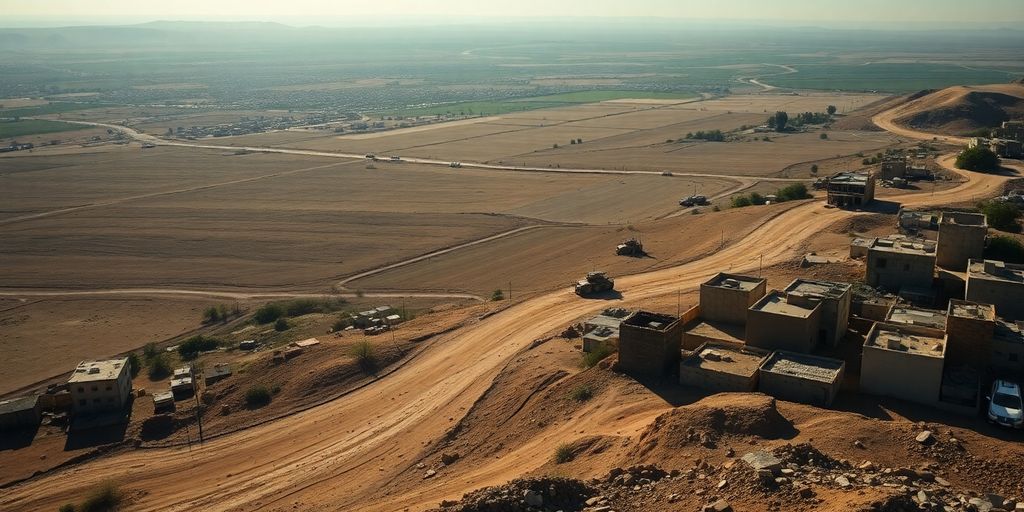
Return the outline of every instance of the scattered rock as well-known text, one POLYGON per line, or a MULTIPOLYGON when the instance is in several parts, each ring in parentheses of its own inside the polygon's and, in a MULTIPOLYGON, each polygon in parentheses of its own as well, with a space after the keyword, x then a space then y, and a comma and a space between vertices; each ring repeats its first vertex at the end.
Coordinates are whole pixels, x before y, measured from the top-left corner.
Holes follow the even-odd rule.
POLYGON ((915 439, 918 443, 926 445, 931 444, 934 440, 934 436, 932 432, 928 430, 925 430, 919 433, 915 439))
POLYGON ((857 448, 862 449, 866 449, 865 445, 859 440, 855 440, 853 443, 853 445, 857 448))
POLYGON ((542 495, 531 489, 529 489, 523 492, 523 498, 527 505, 534 507, 539 507, 543 506, 544 500, 542 495))
POLYGON ((433 477, 436 475, 436 471, 432 469, 425 471, 423 479, 428 479, 433 477))
POLYGON ((782 460, 770 452, 765 451, 749 452, 743 456, 742 460, 755 470, 768 470, 774 473, 778 472, 781 468, 782 464, 782 460))
POLYGON ((842 488, 846 489, 852 486, 850 482, 849 479, 841 475, 835 478, 835 483, 842 488))
POLYGON ((733 508, 731 506, 727 501, 723 500, 719 500, 714 503, 704 507, 704 512, 732 512, 733 508))

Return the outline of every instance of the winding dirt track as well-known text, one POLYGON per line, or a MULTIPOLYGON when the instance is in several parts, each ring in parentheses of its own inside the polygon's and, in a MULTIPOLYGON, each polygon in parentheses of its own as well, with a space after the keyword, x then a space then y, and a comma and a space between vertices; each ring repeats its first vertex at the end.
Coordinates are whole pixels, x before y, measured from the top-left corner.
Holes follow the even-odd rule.
MULTIPOLYGON (((196 449, 136 450, 101 458, 48 474, 0 491, 0 510, 55 510, 60 504, 79 499, 88 489, 106 479, 116 478, 128 489, 142 492, 132 509, 151 511, 292 509, 359 510, 393 510, 425 508, 479 486, 500 482, 539 466, 551 452, 555 442, 567 442, 572 431, 565 425, 555 427, 559 436, 540 436, 508 455, 422 485, 384 495, 378 491, 416 463, 415 457, 426 443, 439 438, 463 416, 512 357, 529 346, 532 341, 582 315, 608 306, 608 302, 582 299, 562 289, 519 304, 437 340, 402 367, 380 381, 327 404, 272 423, 213 440, 196 449)), ((810 202, 777 215, 742 240, 706 258, 674 268, 619 278, 617 282, 626 301, 690 290, 720 270, 745 271, 756 268, 762 255, 766 266, 797 257, 800 245, 838 220, 859 214, 825 207, 819 202, 810 202)), ((930 195, 920 194, 887 198, 908 205, 943 204, 996 193, 1007 177, 971 173, 961 186, 930 195)), ((590 434, 632 427, 641 419, 634 414, 617 423, 611 415, 606 423, 586 423, 590 434)))

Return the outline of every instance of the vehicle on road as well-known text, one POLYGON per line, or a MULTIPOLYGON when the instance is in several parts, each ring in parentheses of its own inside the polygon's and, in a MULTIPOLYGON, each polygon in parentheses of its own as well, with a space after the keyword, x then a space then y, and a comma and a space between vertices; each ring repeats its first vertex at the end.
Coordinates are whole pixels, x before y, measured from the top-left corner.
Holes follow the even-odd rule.
POLYGON ((376 160, 376 156, 373 154, 366 154, 365 157, 366 159, 375 160, 376 160))
POLYGON ((574 290, 577 295, 584 296, 592 295, 614 290, 614 280, 602 272, 598 271, 588 272, 585 279, 577 282, 574 286, 574 290))
POLYGON ((454 168, 461 168, 462 166, 461 162, 451 162, 449 165, 449 167, 454 168))
POLYGON ((398 156, 391 156, 390 159, 390 161, 395 162, 401 162, 401 158, 398 156))
POLYGON ((990 422, 999 425, 1019 429, 1024 428, 1024 405, 1022 405, 1022 397, 1021 386, 1017 383, 1004 380, 996 380, 992 386, 991 394, 988 398, 990 403, 988 408, 987 417, 990 422))
POLYGON ((643 256, 647 253, 644 252, 642 243, 635 238, 631 238, 616 246, 616 255, 632 256, 637 257, 643 256))
POLYGON ((682 206, 687 207, 698 206, 702 206, 710 204, 710 202, 706 196, 700 195, 693 195, 680 200, 679 203, 682 206))

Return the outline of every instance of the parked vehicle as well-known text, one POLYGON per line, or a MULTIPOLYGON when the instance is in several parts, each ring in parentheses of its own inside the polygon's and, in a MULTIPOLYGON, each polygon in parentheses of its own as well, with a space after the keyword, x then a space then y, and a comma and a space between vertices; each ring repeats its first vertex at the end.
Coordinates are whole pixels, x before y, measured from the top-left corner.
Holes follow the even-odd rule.
POLYGON ((1022 392, 1019 384, 1003 380, 996 380, 993 384, 991 394, 988 398, 990 403, 988 408, 987 417, 990 422, 1004 426, 1019 429, 1024 428, 1024 405, 1022 405, 1022 392))
POLYGON ((710 204, 710 203, 706 196, 700 195, 693 195, 683 199, 679 203, 683 207, 702 206, 710 204))

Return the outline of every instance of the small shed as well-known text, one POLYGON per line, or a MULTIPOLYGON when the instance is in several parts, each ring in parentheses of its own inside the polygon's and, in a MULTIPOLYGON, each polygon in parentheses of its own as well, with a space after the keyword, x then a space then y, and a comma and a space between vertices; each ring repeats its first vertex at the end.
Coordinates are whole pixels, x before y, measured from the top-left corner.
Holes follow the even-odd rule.
POLYGON ((160 413, 161 412, 172 412, 176 409, 173 391, 165 391, 163 392, 155 393, 153 394, 154 412, 160 413))
POLYGON ((207 368, 204 372, 204 385, 209 386, 232 375, 232 371, 230 365, 225 363, 215 364, 212 368, 207 368))
POLYGON ((172 379, 170 383, 170 389, 174 396, 179 397, 192 395, 195 391, 193 377, 182 377, 180 378, 172 379))
POLYGON ((845 362, 841 360, 779 350, 775 352, 763 362, 759 370, 759 391, 789 401, 806 403, 819 406, 830 406, 839 391, 845 369, 845 362))
POLYGON ((244 340, 239 343, 239 350, 255 350, 257 347, 257 342, 254 340, 244 340))
POLYGON ((27 397, 22 397, 0 401, 0 431, 7 431, 34 427, 38 425, 41 419, 38 396, 34 395, 27 397))
POLYGON ((588 353, 603 345, 613 345, 617 342, 619 335, 618 329, 613 328, 606 326, 600 326, 586 333, 583 337, 583 351, 588 353))

